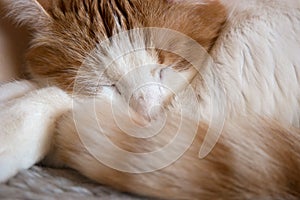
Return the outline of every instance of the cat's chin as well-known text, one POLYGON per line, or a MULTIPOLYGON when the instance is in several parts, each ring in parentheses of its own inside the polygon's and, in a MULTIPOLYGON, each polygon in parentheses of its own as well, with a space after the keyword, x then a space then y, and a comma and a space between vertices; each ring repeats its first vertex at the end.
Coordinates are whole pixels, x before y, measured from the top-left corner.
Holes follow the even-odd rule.
POLYGON ((146 125, 152 122, 158 120, 162 115, 163 117, 164 111, 163 113, 164 109, 162 106, 158 105, 154 106, 147 110, 143 109, 137 111, 137 114, 142 118, 144 119, 140 120, 146 125))

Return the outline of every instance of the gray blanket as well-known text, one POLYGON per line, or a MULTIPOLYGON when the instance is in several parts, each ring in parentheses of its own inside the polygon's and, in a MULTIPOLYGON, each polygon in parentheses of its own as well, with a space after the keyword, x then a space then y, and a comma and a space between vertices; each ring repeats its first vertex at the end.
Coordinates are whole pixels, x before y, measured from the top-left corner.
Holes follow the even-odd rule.
POLYGON ((138 197, 118 192, 110 188, 102 186, 91 181, 83 177, 77 173, 71 170, 53 169, 36 166, 28 170, 24 171, 20 173, 16 176, 4 184, 0 184, 0 199, 28 199, 33 200, 68 199, 72 200, 75 199, 90 199, 113 200, 117 199, 126 200, 140 200, 142 199, 147 200, 144 198, 138 197))

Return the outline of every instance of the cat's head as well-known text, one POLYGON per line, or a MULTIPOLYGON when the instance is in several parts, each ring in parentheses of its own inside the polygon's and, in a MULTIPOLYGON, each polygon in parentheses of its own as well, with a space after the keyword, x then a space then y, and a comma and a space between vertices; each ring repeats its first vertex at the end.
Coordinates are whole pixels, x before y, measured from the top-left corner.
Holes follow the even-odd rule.
POLYGON ((149 118, 149 112, 154 105, 164 106, 175 93, 181 90, 190 82, 197 72, 193 66, 195 63, 200 66, 205 56, 204 52, 209 50, 218 36, 220 29, 226 18, 225 8, 216 0, 202 0, 200 4, 186 3, 177 3, 169 0, 53 0, 3 0, 7 2, 10 13, 18 22, 25 23, 31 27, 33 31, 32 43, 27 55, 27 64, 32 77, 44 84, 55 85, 71 93, 75 89, 77 94, 94 95, 109 90, 124 97, 133 109, 149 118))

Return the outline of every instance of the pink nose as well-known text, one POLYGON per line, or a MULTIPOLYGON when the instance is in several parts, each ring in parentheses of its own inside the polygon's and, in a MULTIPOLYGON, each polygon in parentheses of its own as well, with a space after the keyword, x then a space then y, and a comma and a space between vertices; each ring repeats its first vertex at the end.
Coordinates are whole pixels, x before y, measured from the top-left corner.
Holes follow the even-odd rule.
POLYGON ((145 118, 145 119, 150 121, 157 118, 157 117, 162 110, 162 98, 161 89, 157 86, 147 86, 147 87, 137 90, 132 96, 129 103, 131 108, 133 109, 139 114, 145 118))

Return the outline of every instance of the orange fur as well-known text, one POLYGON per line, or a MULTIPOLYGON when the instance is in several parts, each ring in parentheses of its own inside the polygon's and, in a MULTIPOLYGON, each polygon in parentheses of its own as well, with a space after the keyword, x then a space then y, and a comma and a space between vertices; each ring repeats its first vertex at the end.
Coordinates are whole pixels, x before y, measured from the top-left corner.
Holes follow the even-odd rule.
MULTIPOLYGON (((73 168, 90 178, 98 182, 118 189, 122 191, 166 199, 231 199, 297 199, 300 194, 300 145, 299 130, 291 128, 283 127, 273 120, 247 116, 229 120, 225 124, 221 137, 211 153, 204 159, 199 158, 199 150, 207 131, 208 126, 204 124, 199 124, 195 139, 188 149, 178 160, 162 169, 146 173, 128 173, 119 171, 107 166, 97 156, 97 152, 107 153, 112 159, 128 164, 132 169, 139 168, 146 168, 154 162, 163 162, 166 156, 172 156, 171 152, 162 153, 154 160, 141 160, 136 163, 121 155, 116 155, 106 149, 106 145, 100 141, 102 137, 108 136, 115 145, 130 152, 141 153, 151 152, 159 149, 173 140, 175 134, 192 134, 191 129, 197 122, 172 114, 168 117, 165 127, 157 136, 147 139, 137 139, 127 136, 114 121, 115 117, 125 120, 125 124, 131 123, 123 112, 111 113, 110 108, 105 101, 101 101, 102 109, 98 111, 98 117, 105 115, 101 122, 102 131, 98 130, 93 123, 88 123, 90 133, 83 135, 77 132, 71 118, 65 117, 59 122, 53 150, 47 159, 49 163, 54 163, 73 168), (94 141, 98 149, 91 150, 92 146, 86 146, 86 141, 94 141), (178 133, 178 122, 181 122, 181 128, 182 132, 178 133)), ((185 145, 183 141, 178 145, 185 145)))
MULTIPOLYGON (((169 28, 183 33, 197 41, 207 50, 211 47, 214 41, 217 37, 221 27, 226 18, 226 13, 224 7, 215 0, 203 6, 197 6, 186 4, 171 5, 165 1, 135 0, 130 2, 125 0, 119 1, 91 1, 77 1, 54 1, 53 5, 49 12, 51 22, 49 26, 40 30, 40 33, 35 37, 27 55, 27 63, 33 78, 44 81, 48 84, 53 84, 58 86, 65 90, 72 92, 75 79, 78 71, 87 55, 95 48, 97 43, 102 40, 108 38, 117 33, 116 26, 113 17, 114 13, 118 15, 121 21, 122 30, 145 27, 154 27, 169 28)), ((159 50, 160 59, 163 64, 176 63, 176 61, 185 62, 173 54, 159 50)), ((187 66, 181 64, 180 66, 187 66)))
MULTIPOLYGON (((104 165, 88 151, 77 134, 76 128, 69 112, 62 118, 58 120, 57 131, 52 150, 44 162, 51 165, 66 166, 77 170, 86 176, 100 183, 112 186, 123 191, 161 198, 178 199, 298 199, 300 195, 300 146, 299 129, 284 126, 271 119, 252 116, 228 119, 226 123, 220 139, 211 153, 204 159, 199 159, 198 152, 208 128, 207 124, 185 118, 181 121, 183 133, 187 135, 191 134, 190 127, 196 124, 198 128, 195 139, 191 146, 177 161, 162 169, 152 172, 140 174, 132 174, 115 170, 104 165)), ((205 50, 210 51, 218 37, 227 17, 227 11, 220 1, 203 1, 207 4, 176 3, 165 0, 85 0, 56 0, 51 3, 45 1, 41 1, 44 8, 36 7, 34 14, 40 15, 39 19, 30 19, 28 23, 33 27, 34 36, 27 54, 27 66, 30 72, 31 78, 45 85, 55 85, 70 93, 73 92, 74 82, 79 69, 88 55, 95 49, 98 43, 122 31, 135 28, 150 27, 168 28, 185 34, 203 46, 205 50), (121 30, 116 27, 121 25, 121 30)), ((96 146, 96 150, 100 152, 105 149, 105 143, 97 143, 97 139, 108 135, 117 146, 128 151, 137 153, 157 150, 171 140, 176 132, 177 125, 181 119, 176 113, 170 114, 165 127, 158 136, 148 139, 138 139, 126 136, 114 121, 114 117, 109 109, 104 100, 96 109, 104 123, 103 132, 93 129, 95 124, 82 124, 91 129, 85 136, 96 146)), ((174 68, 177 72, 187 70, 190 66, 188 62, 179 56, 171 52, 155 49, 153 54, 157 55, 159 63, 167 65, 175 64, 174 68)), ((153 160, 140 160, 135 164, 126 157, 108 152, 112 160, 116 162, 121 160, 131 168, 143 167, 147 168, 153 160)), ((11 11, 13 16, 18 15, 23 16, 29 14, 21 10, 11 11)), ((130 126, 130 122, 122 112, 117 112, 121 119, 130 126)), ((84 94, 90 89, 88 84, 80 86, 84 94)), ((183 49, 189 49, 188 44, 178 44, 183 49)), ((86 115, 87 121, 90 116, 82 110, 81 115, 86 115)), ((196 91, 200 100, 202 91, 196 91)), ((200 79, 199 85, 204 84, 204 80, 200 79)), ((156 160, 164 159, 164 154, 156 160)), ((140 121, 138 116, 133 121, 140 121)))

